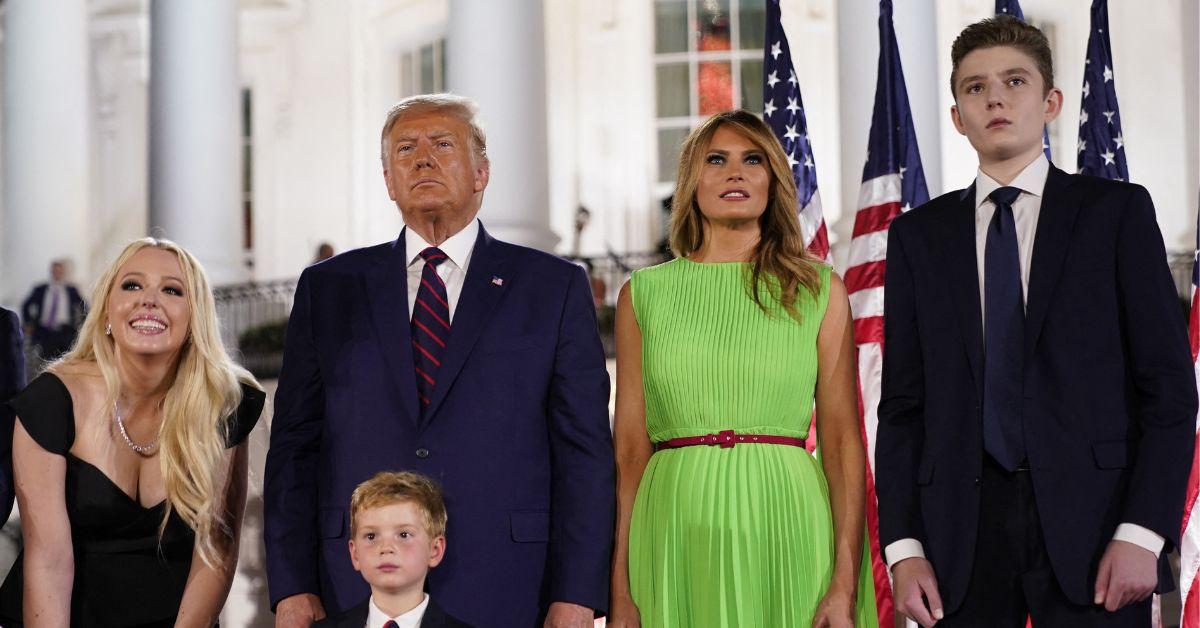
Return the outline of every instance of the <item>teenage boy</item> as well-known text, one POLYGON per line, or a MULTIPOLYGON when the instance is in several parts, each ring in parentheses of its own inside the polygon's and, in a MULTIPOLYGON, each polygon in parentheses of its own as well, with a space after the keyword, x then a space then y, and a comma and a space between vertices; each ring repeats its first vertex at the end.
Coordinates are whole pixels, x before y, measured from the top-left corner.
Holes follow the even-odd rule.
POLYGON ((1043 33, 1008 15, 966 27, 952 46, 952 121, 977 152, 980 170, 968 189, 946 194, 896 219, 890 228, 886 271, 885 350, 876 455, 881 543, 894 577, 896 608, 924 626, 1021 627, 1028 613, 1036 626, 1073 627, 1150 626, 1149 594, 1172 587, 1164 555, 1178 543, 1182 506, 1193 446, 1197 399, 1185 327, 1149 194, 1140 186, 1061 172, 1042 153, 1042 128, 1060 114, 1063 95, 1054 85, 1050 49, 1043 33))
POLYGON ((448 615, 438 607, 423 590, 428 570, 440 564, 445 552, 447 513, 440 488, 424 475, 408 472, 380 472, 357 487, 351 496, 349 552, 353 566, 371 587, 371 597, 339 616, 318 621, 313 628, 470 628, 468 625, 448 615))

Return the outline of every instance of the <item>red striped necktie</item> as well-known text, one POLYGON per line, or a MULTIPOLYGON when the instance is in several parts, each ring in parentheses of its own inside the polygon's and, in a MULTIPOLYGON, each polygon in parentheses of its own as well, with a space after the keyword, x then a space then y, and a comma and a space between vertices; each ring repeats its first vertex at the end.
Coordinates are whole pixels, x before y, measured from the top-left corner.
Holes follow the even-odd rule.
POLYGON ((436 267, 448 259, 444 252, 434 246, 423 250, 419 255, 425 262, 411 320, 414 363, 417 389, 423 415, 430 402, 450 331, 450 312, 445 284, 436 271, 436 267))
POLYGON ((393 620, 390 620, 384 624, 383 628, 398 628, 398 624, 393 620))

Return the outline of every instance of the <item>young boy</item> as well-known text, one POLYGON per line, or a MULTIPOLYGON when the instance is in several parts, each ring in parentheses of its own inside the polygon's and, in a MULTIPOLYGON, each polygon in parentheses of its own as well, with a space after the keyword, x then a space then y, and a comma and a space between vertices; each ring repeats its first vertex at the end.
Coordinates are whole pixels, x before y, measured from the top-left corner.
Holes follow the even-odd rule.
POLYGON ((352 563, 371 587, 371 597, 338 617, 324 619, 313 625, 317 628, 461 628, 469 626, 443 612, 423 590, 428 570, 441 562, 445 551, 447 514, 440 487, 424 476, 409 472, 380 472, 357 487, 351 496, 349 550, 352 563))
POLYGON ((1178 541, 1183 499, 1192 454, 1197 397, 1185 328, 1149 194, 1138 185, 1064 173, 1048 162, 1042 150, 1042 128, 1060 114, 1063 95, 1055 86, 1048 42, 1039 30, 1007 15, 966 27, 952 46, 952 120, 978 154, 976 182, 896 218, 890 229, 886 270, 885 351, 876 458, 881 543, 893 574, 896 608, 924 626, 1020 627, 1031 614, 1034 626, 1073 627, 1150 626, 1149 594, 1172 587, 1164 556, 1178 541))

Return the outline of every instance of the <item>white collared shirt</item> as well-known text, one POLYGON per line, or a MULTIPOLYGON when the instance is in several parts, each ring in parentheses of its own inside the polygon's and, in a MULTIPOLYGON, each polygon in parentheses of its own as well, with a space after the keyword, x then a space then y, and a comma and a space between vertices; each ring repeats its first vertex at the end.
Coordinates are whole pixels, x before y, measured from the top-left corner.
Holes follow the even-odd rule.
MULTIPOLYGON (((466 227, 451 236, 438 247, 449 258, 436 267, 436 271, 445 284, 451 322, 454 318, 458 301, 461 294, 470 261, 480 228, 479 220, 472 220, 466 227)), ((404 232, 407 259, 408 310, 411 318, 415 305, 425 263, 420 256, 421 251, 432 246, 411 228, 405 227, 404 232)))
MULTIPOLYGON (((1043 153, 1039 153, 1036 159, 1024 168, 1008 185, 1023 191, 1013 204, 1023 295, 1023 302, 1027 302, 1029 280, 1033 249, 1045 184, 1048 177, 1050 164, 1043 153)), ((996 189, 1003 186, 979 169, 977 173, 975 198, 976 252, 981 313, 986 312, 984 281, 985 252, 988 228, 997 207, 988 197, 996 189)), ((1130 523, 1120 523, 1112 538, 1135 544, 1159 556, 1165 543, 1164 537, 1142 526, 1130 523)), ((902 560, 915 557, 926 557, 922 543, 914 538, 896 540, 883 549, 889 569, 902 560)))
POLYGON ((40 323, 43 327, 55 330, 70 323, 70 313, 71 305, 66 284, 51 282, 47 285, 43 298, 40 323), (51 320, 51 304, 56 304, 51 320), (57 297, 57 303, 54 302, 57 297))
POLYGON ((430 599, 425 593, 421 603, 407 612, 395 617, 388 616, 375 604, 373 595, 369 603, 367 621, 364 628, 383 628, 388 621, 395 621, 399 628, 419 628, 430 599))
MULTIPOLYGON (((1028 287, 1034 242, 1045 184, 1049 171, 1049 163, 1044 154, 1040 152, 1036 159, 1024 168, 1007 187, 1014 187, 1023 191, 1012 206, 1015 221, 1022 289, 1023 303, 1028 302, 1028 287)), ((975 200, 976 250, 981 312, 987 312, 984 301, 985 257, 988 229, 995 213, 996 204, 987 197, 1002 186, 981 169, 977 171, 975 200)))

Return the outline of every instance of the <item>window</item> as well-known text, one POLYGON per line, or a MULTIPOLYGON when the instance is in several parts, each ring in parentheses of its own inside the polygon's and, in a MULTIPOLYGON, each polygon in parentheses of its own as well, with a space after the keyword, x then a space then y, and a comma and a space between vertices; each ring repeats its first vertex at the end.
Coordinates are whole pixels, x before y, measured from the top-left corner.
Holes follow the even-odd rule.
POLYGON ((445 78, 445 39, 440 39, 403 53, 400 66, 401 76, 401 97, 431 93, 444 92, 445 78))
POLYGON ((658 181, 666 183, 675 180, 680 145, 690 129, 712 114, 740 107, 755 111, 762 110, 762 63, 765 33, 766 10, 763 0, 654 0, 655 38, 656 116, 658 154, 658 181))
MULTIPOLYGON (((253 151, 252 128, 252 93, 250 89, 243 89, 241 93, 241 135, 242 157, 242 182, 241 186, 242 196, 243 239, 243 248, 248 253, 253 250, 253 151)), ((247 254, 245 259, 252 260, 251 256, 247 254)))

